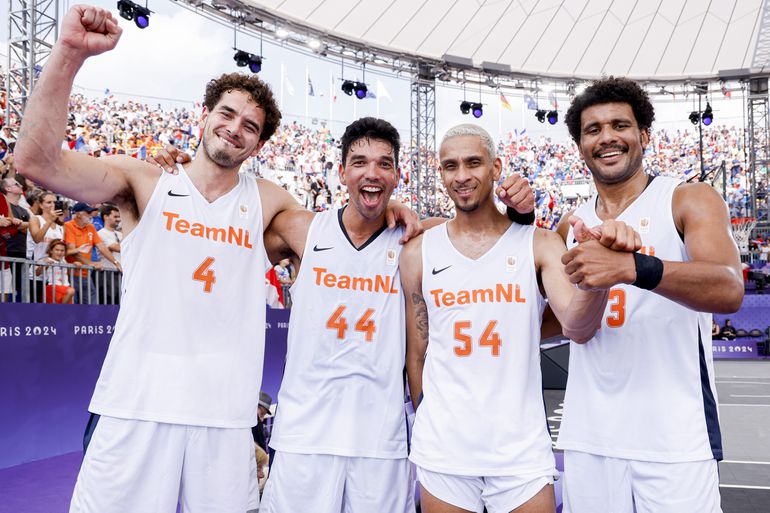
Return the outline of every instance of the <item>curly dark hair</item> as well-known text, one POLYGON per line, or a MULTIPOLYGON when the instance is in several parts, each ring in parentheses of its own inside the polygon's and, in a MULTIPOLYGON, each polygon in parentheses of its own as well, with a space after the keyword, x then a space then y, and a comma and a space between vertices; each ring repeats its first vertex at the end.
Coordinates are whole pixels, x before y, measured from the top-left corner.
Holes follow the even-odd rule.
POLYGON ((584 92, 574 98, 567 112, 565 119, 570 135, 576 143, 580 143, 582 111, 589 107, 600 104, 616 102, 630 104, 635 118, 640 130, 650 130, 655 117, 654 109, 646 92, 634 81, 621 77, 610 76, 593 82, 584 92))
POLYGON ((223 74, 219 77, 208 82, 205 89, 204 104, 208 111, 212 111, 219 101, 224 93, 235 90, 240 90, 250 94, 255 103, 265 111, 265 119, 260 136, 260 141, 266 141, 274 134, 278 127, 282 117, 275 100, 270 86, 261 80, 255 75, 249 75, 235 72, 223 74))
POLYGON ((391 144, 394 152, 394 165, 398 167, 398 162, 400 147, 400 135, 394 126, 388 122, 382 119, 371 117, 363 117, 348 125, 344 133, 341 138, 342 162, 344 165, 352 143, 362 138, 383 140, 391 144))

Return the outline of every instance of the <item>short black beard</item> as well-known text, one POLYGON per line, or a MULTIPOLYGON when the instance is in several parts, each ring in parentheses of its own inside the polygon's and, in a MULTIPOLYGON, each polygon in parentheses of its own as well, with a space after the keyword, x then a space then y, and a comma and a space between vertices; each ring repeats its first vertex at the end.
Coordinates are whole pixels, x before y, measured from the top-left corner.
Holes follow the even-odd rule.
POLYGON ((459 203, 455 202, 455 208, 463 212, 468 213, 472 212, 478 209, 480 205, 480 201, 476 201, 476 202, 465 205, 460 205, 459 203))

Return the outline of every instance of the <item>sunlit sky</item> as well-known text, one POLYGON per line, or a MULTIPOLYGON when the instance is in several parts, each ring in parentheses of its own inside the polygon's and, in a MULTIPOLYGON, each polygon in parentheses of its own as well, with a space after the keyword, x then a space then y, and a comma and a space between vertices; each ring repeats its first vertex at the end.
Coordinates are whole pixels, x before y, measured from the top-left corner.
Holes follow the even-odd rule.
MULTIPOLYGON (((233 59, 234 32, 232 27, 206 19, 170 0, 149 0, 149 7, 154 11, 147 29, 141 30, 128 20, 118 19, 124 31, 116 50, 88 60, 76 78, 75 91, 96 97, 103 96, 106 89, 117 96, 165 106, 195 108, 195 102, 200 102, 206 81, 224 72, 239 70, 233 59)), ((369 89, 379 94, 377 99, 358 100, 340 92, 341 78, 362 80, 361 66, 346 62, 331 62, 304 54, 268 39, 261 40, 238 32, 235 36, 238 48, 264 57, 261 78, 269 83, 280 100, 285 120, 296 120, 308 126, 330 125, 334 134, 340 134, 347 124, 358 117, 377 114, 395 124, 404 139, 408 140, 410 128, 410 82, 407 76, 398 77, 389 71, 366 69, 366 79, 369 89), (314 96, 306 95, 307 76, 313 84, 314 96)), ((569 138, 562 120, 568 106, 567 98, 559 99, 560 122, 554 126, 537 122, 532 111, 526 109, 519 92, 504 92, 512 110, 503 109, 497 91, 486 88, 464 91, 468 100, 484 102, 484 116, 478 120, 460 113, 459 106, 464 94, 462 89, 438 86, 436 94, 437 137, 456 123, 473 122, 481 124, 494 136, 501 137, 510 132, 526 130, 530 136, 548 136, 560 141, 569 138)), ((687 118, 694 107, 692 98, 656 102, 656 127, 693 130, 687 118)), ((739 93, 724 101, 719 93, 711 98, 715 113, 715 126, 722 124, 744 126, 743 107, 739 93)), ((4 69, 7 63, 8 1, 0 4, 0 52, 4 69)), ((117 16, 116 0, 94 0, 93 4, 108 8, 117 16)), ((546 108, 547 102, 541 95, 540 106, 546 108)), ((59 0, 64 7, 70 4, 69 0, 59 0)))

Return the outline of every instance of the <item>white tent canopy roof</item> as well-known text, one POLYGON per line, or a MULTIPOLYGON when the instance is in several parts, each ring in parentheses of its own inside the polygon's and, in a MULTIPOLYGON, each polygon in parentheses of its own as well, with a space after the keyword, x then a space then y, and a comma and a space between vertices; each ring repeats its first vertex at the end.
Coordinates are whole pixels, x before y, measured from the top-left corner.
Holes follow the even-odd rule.
POLYGON ((770 14, 764 0, 357 0, 244 0, 281 18, 331 36, 391 52, 437 61, 449 61, 453 56, 472 61, 474 67, 502 65, 515 73, 553 77, 593 78, 611 74, 628 76, 640 80, 677 80, 695 78, 735 77, 741 69, 744 75, 770 72, 770 14))

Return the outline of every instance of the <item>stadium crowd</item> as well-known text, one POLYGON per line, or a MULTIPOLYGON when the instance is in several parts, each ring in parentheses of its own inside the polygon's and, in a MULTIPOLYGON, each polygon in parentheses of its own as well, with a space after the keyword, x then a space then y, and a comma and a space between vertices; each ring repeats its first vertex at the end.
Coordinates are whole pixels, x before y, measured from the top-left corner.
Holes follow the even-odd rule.
MULTIPOLYGON (((171 143, 193 155, 197 149, 199 138, 198 113, 201 107, 167 109, 136 101, 121 101, 106 93, 99 99, 76 93, 71 96, 69 122, 62 147, 96 156, 126 154, 142 159, 154 154, 166 144, 171 143)), ((309 209, 319 211, 344 204, 348 200, 344 188, 339 184, 336 171, 340 150, 338 141, 327 127, 309 128, 293 122, 282 126, 257 156, 246 162, 242 171, 277 181, 309 209)), ((558 141, 544 136, 534 137, 517 131, 508 133, 498 144, 498 152, 502 156, 505 174, 516 171, 528 176, 536 195, 537 224, 553 230, 563 215, 587 199, 592 192, 590 175, 572 141, 558 141)), ((704 127, 704 159, 707 180, 721 186, 723 168, 726 194, 732 217, 743 217, 747 215, 751 194, 747 174, 747 162, 742 129, 724 126, 704 127)), ((699 142, 696 130, 654 129, 645 158, 645 164, 650 174, 674 176, 693 181, 700 178, 699 142)), ((20 206, 32 209, 41 192, 34 184, 15 174, 13 163, 14 131, 7 123, 0 129, 0 176, 17 180, 23 189, 20 206)), ((418 149, 408 143, 400 155, 401 183, 396 193, 399 200, 408 204, 416 203, 411 181, 416 165, 418 149)), ((437 180, 437 195, 431 215, 448 216, 452 214, 449 200, 437 180)), ((767 169, 763 169, 757 178, 761 204, 766 210, 766 201, 762 195, 768 185, 767 169)), ((436 155, 422 155, 427 159, 429 172, 436 173, 436 155)), ((98 263, 102 255, 94 248, 90 261, 98 263)), ((0 252, 7 252, 5 241, 0 238, 0 252)), ((100 216, 95 216, 97 228, 101 228, 100 216)), ((46 254, 41 247, 38 254, 46 254)), ((41 215, 30 210, 31 215, 41 215)))

